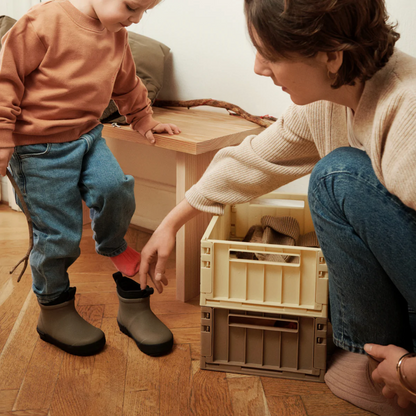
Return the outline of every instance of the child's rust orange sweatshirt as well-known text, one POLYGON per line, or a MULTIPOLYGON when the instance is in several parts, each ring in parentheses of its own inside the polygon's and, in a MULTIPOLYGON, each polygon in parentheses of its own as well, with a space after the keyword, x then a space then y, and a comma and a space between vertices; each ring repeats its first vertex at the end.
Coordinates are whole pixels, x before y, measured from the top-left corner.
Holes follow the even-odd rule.
POLYGON ((145 86, 136 75, 135 64, 129 47, 127 30, 123 29, 116 33, 107 31, 98 20, 88 17, 77 9, 67 0, 54 0, 35 7, 19 20, 3 38, 0 59, 0 147, 4 148, 37 143, 52 143, 73 141, 99 124, 99 118, 107 106, 111 98, 115 101, 121 114, 125 115, 132 128, 143 134, 159 123, 152 118, 152 111, 145 86))

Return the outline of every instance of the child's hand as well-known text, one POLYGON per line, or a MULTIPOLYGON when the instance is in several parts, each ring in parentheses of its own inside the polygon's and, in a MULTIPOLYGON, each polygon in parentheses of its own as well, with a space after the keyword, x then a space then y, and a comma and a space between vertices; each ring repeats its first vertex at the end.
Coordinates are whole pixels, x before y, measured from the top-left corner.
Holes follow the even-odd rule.
POLYGON ((161 133, 166 132, 169 134, 179 134, 181 131, 176 125, 168 123, 160 123, 153 128, 154 129, 148 130, 145 134, 145 136, 152 144, 155 143, 155 139, 153 135, 153 132, 157 133, 161 133))
POLYGON ((0 175, 5 176, 6 176, 6 172, 8 164, 11 158, 14 151, 14 148, 0 148, 0 175))

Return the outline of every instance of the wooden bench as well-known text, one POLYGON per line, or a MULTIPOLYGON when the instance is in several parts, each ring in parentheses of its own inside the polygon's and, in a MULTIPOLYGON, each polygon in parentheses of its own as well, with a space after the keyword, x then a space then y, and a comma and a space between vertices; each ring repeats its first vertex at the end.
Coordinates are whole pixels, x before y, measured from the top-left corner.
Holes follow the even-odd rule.
MULTIPOLYGON (((258 134, 265 129, 241 118, 223 113, 209 111, 198 109, 174 108, 154 108, 154 117, 166 123, 176 124, 182 130, 181 134, 172 136, 167 134, 157 134, 155 147, 176 151, 176 204, 184 198, 185 193, 201 176, 218 150, 231 145, 236 145, 242 142, 245 137, 252 134, 258 134)), ((189 222, 178 232, 176 242, 176 261, 177 299, 185 301, 199 295, 200 254, 200 240, 211 218, 210 214, 202 214, 189 222)), ((108 138, 132 142, 148 146, 152 146, 143 136, 126 126, 116 127, 105 125, 102 134, 104 138, 108 138)))

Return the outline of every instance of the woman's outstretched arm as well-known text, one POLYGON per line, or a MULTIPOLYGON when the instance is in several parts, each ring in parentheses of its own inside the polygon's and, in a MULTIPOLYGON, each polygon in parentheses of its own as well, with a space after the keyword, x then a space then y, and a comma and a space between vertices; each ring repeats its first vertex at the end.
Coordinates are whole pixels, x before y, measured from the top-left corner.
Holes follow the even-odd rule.
POLYGON ((176 234, 182 226, 201 212, 192 206, 184 199, 167 215, 159 226, 155 231, 150 239, 141 252, 141 262, 139 274, 141 288, 145 288, 147 283, 147 275, 149 275, 159 293, 163 292, 163 285, 167 285, 168 281, 165 275, 166 265, 169 256, 175 245, 176 234))

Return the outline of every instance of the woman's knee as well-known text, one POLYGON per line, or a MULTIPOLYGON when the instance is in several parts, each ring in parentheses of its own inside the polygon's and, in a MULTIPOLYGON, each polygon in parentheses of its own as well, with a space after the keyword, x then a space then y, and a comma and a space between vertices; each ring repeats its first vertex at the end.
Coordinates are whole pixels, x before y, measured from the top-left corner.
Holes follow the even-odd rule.
POLYGON ((309 189, 310 191, 316 189, 316 185, 323 179, 331 175, 342 174, 353 174, 353 176, 364 174, 367 178, 370 173, 374 174, 369 157, 367 155, 364 151, 350 147, 341 147, 334 150, 319 161, 315 166, 311 174, 309 189))

